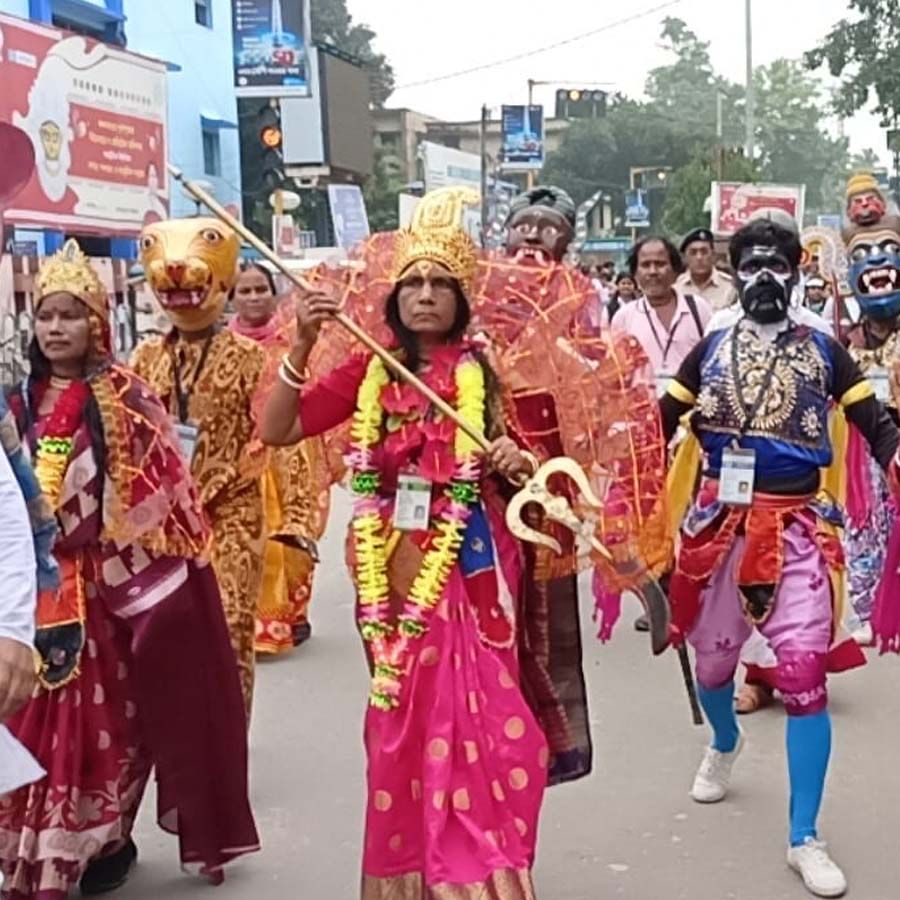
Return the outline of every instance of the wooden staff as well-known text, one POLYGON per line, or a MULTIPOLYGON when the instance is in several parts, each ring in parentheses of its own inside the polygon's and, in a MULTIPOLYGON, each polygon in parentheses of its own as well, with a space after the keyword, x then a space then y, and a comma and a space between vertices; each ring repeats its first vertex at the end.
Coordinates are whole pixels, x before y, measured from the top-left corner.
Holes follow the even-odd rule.
MULTIPOLYGON (((344 313, 338 312, 333 318, 359 341, 381 359, 383 363, 399 377, 424 395, 441 413, 449 418, 486 452, 490 449, 490 443, 484 435, 476 430, 459 415, 456 410, 344 313)), ((305 292, 316 290, 302 276, 290 270, 281 258, 263 241, 232 215, 212 196, 204 189, 184 176, 181 170, 169 163, 168 169, 173 178, 194 198, 208 207, 213 214, 231 228, 247 243, 253 247, 295 285, 305 292)))

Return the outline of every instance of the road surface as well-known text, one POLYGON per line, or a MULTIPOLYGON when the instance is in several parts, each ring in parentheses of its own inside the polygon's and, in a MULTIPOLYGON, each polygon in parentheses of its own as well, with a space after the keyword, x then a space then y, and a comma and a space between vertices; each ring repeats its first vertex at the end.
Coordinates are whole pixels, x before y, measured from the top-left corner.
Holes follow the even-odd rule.
MULTIPOLYGON (((746 719, 749 744, 735 770, 732 795, 722 804, 704 808, 691 802, 687 792, 707 738, 706 730, 693 727, 675 655, 652 660, 645 637, 630 630, 636 607, 628 608, 611 645, 599 646, 585 614, 585 658, 595 750, 595 772, 587 779, 547 791, 535 872, 539 900, 791 900, 808 896, 784 861, 787 804, 783 712, 775 707, 746 719)), ((175 840, 154 827, 152 795, 147 796, 136 835, 141 860, 129 884, 116 895, 129 900, 357 900, 364 802, 361 726, 366 696, 366 671, 353 623, 352 591, 342 563, 343 536, 350 508, 343 492, 337 494, 312 603, 313 640, 288 658, 260 665, 251 740, 252 794, 264 850, 229 867, 226 884, 215 890, 179 871, 175 840)), ((834 752, 821 832, 849 877, 852 897, 862 900, 892 900, 900 895, 900 691, 900 658, 874 658, 866 669, 832 679, 831 694, 835 728, 834 752)))

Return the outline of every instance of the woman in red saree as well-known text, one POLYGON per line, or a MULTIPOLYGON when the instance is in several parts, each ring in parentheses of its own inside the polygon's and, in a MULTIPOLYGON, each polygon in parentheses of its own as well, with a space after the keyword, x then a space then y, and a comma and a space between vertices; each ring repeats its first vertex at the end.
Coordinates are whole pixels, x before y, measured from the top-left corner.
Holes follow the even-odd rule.
POLYGON ((164 409, 142 381, 109 359, 108 301, 100 281, 73 240, 39 272, 30 376, 9 398, 43 491, 56 512, 59 528, 55 552, 61 571, 61 588, 39 596, 36 645, 40 658, 40 690, 9 727, 48 773, 41 781, 0 799, 0 862, 5 900, 64 900, 79 881, 84 894, 98 894, 122 885, 138 853, 130 834, 150 771, 156 768, 160 827, 179 835, 181 860, 218 883, 224 863, 259 846, 248 802, 246 724, 236 668, 212 571, 206 559, 209 535, 190 476, 164 409))

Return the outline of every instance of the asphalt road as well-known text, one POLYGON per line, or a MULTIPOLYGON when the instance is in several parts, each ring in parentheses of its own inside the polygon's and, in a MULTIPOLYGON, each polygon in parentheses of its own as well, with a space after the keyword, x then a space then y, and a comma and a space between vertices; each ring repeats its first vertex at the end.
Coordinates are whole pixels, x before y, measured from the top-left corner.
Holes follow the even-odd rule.
MULTIPOLYGON (((732 793, 723 804, 702 808, 691 801, 687 792, 707 738, 706 730, 693 727, 675 656, 651 659, 645 637, 630 630, 633 609, 628 609, 612 643, 604 647, 594 639, 589 615, 585 615, 585 657, 595 749, 595 773, 587 779, 547 791, 535 872, 539 900, 595 900, 620 897, 635 900, 787 900, 809 896, 784 861, 787 806, 783 712, 775 707, 745 719, 750 744, 735 769, 732 793)), ((353 622, 352 594, 341 554, 349 504, 338 494, 329 532, 324 544, 313 606, 314 639, 289 658, 261 664, 251 739, 252 795, 264 850, 231 866, 225 884, 216 891, 178 871, 176 842, 153 825, 151 795, 146 798, 136 836, 142 858, 130 882, 117 896, 139 900, 210 898, 236 900, 357 900, 364 802, 361 725, 366 695, 366 672, 353 622)), ((900 658, 874 658, 864 670, 840 676, 830 682, 836 746, 821 824, 822 834, 849 877, 851 898, 886 900, 900 896, 900 695, 900 658)))

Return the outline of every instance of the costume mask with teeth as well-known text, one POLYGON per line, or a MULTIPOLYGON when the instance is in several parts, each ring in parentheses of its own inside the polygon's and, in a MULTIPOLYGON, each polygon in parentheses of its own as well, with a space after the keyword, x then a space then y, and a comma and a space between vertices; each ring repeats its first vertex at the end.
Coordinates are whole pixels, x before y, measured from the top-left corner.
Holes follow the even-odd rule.
POLYGON ((893 319, 900 315, 900 218, 891 215, 883 217, 876 225, 854 229, 847 242, 847 251, 850 262, 849 273, 850 285, 864 315, 876 319, 893 319))
POLYGON ((141 259, 149 285, 165 311, 180 332, 194 332, 206 330, 219 319, 235 276, 240 245, 237 236, 214 218, 197 218, 169 220, 149 225, 143 230, 140 240, 141 259))

